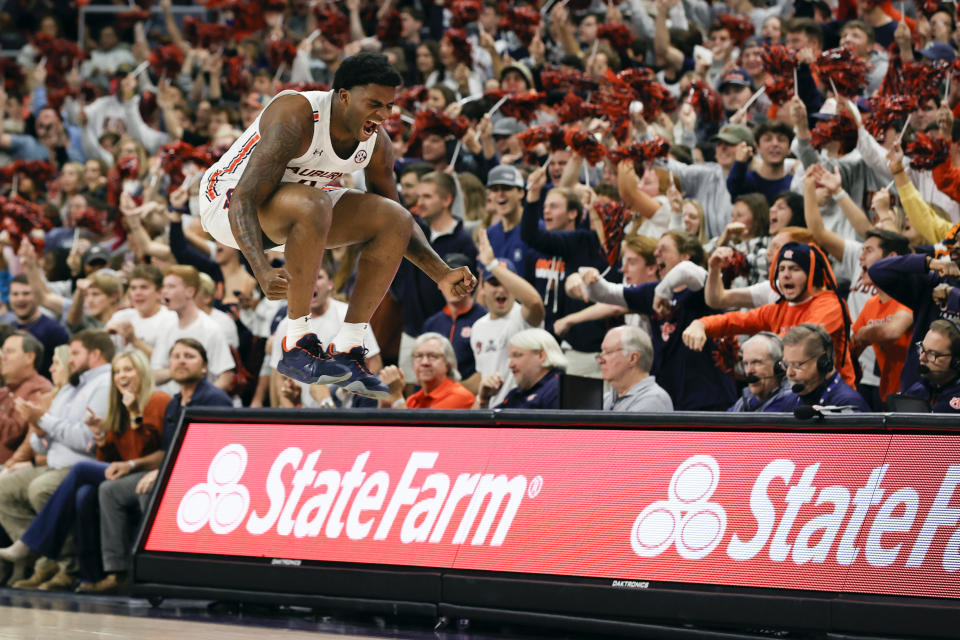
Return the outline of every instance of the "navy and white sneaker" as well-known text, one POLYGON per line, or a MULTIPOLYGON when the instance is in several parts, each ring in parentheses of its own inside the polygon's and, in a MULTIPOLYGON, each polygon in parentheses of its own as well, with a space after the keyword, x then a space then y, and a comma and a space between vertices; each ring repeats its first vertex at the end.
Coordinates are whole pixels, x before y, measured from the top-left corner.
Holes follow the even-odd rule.
POLYGON ((277 367, 278 372, 297 381, 308 384, 328 384, 343 381, 351 377, 352 371, 349 367, 335 362, 327 352, 323 349, 317 336, 313 333, 307 333, 299 339, 292 348, 287 347, 286 336, 281 342, 283 353, 277 367))
POLYGON ((367 366, 365 360, 367 349, 362 346, 357 346, 346 352, 337 352, 332 342, 328 347, 327 352, 333 361, 348 368, 350 372, 350 378, 335 383, 336 385, 361 396, 378 399, 390 397, 390 390, 367 366))

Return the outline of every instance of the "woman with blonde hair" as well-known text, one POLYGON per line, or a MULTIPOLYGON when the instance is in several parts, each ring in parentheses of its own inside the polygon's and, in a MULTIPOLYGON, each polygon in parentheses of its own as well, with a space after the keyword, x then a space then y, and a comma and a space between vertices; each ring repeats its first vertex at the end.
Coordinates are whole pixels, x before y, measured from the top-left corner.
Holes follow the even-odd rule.
POLYGON ((690 199, 683 199, 681 206, 681 215, 682 229, 694 236, 704 245, 708 242, 709 238, 707 237, 705 215, 702 205, 698 201, 690 199))
MULTIPOLYGON (((112 361, 112 378, 106 415, 100 418, 89 409, 86 421, 96 444, 97 460, 76 463, 20 539, 0 551, 0 559, 14 562, 26 560, 32 555, 41 555, 54 560, 58 558, 70 534, 75 533, 81 580, 80 591, 105 592, 117 589, 122 582, 114 573, 104 579, 101 561, 98 501, 98 487, 102 482, 116 480, 133 471, 157 468, 162 460, 162 437, 165 411, 171 396, 155 389, 148 358, 139 350, 129 349, 117 354, 112 361)), ((63 590, 73 587, 74 578, 52 561, 36 572, 31 585, 44 590, 63 590)))

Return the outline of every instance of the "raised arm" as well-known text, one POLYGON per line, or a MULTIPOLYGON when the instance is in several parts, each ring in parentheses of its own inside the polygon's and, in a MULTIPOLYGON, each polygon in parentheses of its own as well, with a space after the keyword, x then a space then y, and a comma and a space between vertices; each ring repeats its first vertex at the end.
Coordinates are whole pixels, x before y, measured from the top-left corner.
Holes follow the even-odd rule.
POLYGON ((817 244, 838 260, 842 260, 844 249, 844 240, 836 234, 830 231, 825 227, 820 209, 818 205, 816 191, 819 181, 829 176, 836 176, 839 183, 839 174, 829 174, 819 165, 813 165, 808 168, 804 177, 804 214, 807 225, 817 244))
POLYGON ((655 19, 654 38, 654 52, 658 64, 669 67, 675 72, 679 72, 683 65, 684 59, 683 53, 671 44, 667 21, 668 13, 672 5, 677 4, 669 0, 658 0, 655 19))
POLYGON ((268 106, 261 117, 259 128, 259 140, 251 153, 249 162, 231 196, 228 214, 232 233, 265 293, 272 298, 282 297, 275 291, 283 287, 270 286, 271 279, 281 278, 270 265, 264 254, 263 232, 258 215, 259 210, 278 187, 288 162, 306 152, 313 137, 313 122, 311 105, 303 96, 291 95, 280 97, 268 106))
POLYGON ((712 309, 749 308, 756 307, 749 287, 741 287, 727 290, 724 286, 722 279, 722 269, 725 260, 732 256, 733 250, 728 247, 719 247, 710 257, 708 263, 708 271, 704 289, 705 302, 712 309))
POLYGON ((531 327, 539 327, 545 317, 545 308, 542 300, 536 289, 526 280, 512 271, 497 260, 484 229, 480 229, 477 236, 478 262, 493 274, 509 293, 517 299, 522 306, 522 315, 525 322, 531 327))

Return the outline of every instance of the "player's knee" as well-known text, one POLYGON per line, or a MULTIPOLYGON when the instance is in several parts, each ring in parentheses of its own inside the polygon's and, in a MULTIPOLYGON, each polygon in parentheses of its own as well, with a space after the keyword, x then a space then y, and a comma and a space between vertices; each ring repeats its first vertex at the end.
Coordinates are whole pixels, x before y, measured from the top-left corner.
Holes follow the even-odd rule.
POLYGON ((301 219, 313 226, 325 229, 329 227, 332 217, 332 204, 328 194, 318 189, 311 189, 312 193, 309 192, 301 194, 302 201, 299 207, 301 214, 301 219))
POLYGON ((382 217, 383 223, 382 228, 394 233, 409 235, 413 231, 414 220, 413 215, 404 207, 393 201, 386 201, 382 217))

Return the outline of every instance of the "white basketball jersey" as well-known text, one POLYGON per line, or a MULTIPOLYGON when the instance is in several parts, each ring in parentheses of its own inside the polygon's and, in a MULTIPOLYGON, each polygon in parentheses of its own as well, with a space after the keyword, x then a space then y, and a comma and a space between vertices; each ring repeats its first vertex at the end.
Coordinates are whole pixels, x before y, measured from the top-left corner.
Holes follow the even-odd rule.
MULTIPOLYGON (((349 158, 340 158, 333 149, 329 133, 330 114, 334 91, 322 92, 318 91, 302 92, 288 90, 279 93, 273 99, 289 94, 300 94, 310 102, 315 126, 310 148, 302 155, 289 161, 281 181, 305 184, 312 187, 321 188, 347 174, 363 168, 369 163, 377 141, 377 132, 366 141, 360 142, 349 158)), ((208 170, 203 181, 205 198, 210 202, 234 187, 245 169, 250 156, 260 139, 260 115, 234 143, 221 159, 208 170)))

